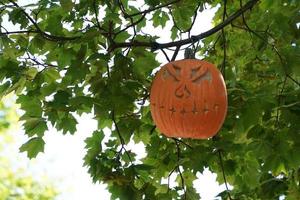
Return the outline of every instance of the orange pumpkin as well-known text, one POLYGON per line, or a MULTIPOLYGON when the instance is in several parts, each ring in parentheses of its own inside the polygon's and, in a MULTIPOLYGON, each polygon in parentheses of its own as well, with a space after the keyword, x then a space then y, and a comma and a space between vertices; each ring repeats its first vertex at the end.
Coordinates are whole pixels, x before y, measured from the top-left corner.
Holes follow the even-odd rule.
POLYGON ((163 66, 156 75, 152 84, 150 95, 150 106, 152 117, 159 130, 168 137, 173 137, 205 139, 214 136, 220 129, 224 121, 227 110, 227 96, 226 87, 222 75, 214 65, 208 62, 194 59, 186 59, 182 60, 174 61, 163 66))

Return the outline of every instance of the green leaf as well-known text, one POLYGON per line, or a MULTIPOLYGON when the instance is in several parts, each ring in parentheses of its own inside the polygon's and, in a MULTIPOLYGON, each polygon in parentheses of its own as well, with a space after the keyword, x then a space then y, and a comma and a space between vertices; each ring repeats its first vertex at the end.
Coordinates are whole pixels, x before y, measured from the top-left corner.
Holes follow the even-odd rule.
POLYGON ((56 128, 59 130, 63 130, 63 134, 68 134, 66 133, 74 134, 76 131, 76 126, 78 122, 77 121, 73 116, 74 115, 68 114, 66 115, 58 121, 57 120, 56 128))
POLYGON ((62 17, 59 12, 51 12, 53 13, 49 16, 47 25, 46 30, 50 32, 51 33, 58 35, 62 35, 63 31, 62 33, 63 27, 61 21, 62 23, 62 17))
POLYGON ((172 27, 171 30, 171 38, 173 41, 177 38, 178 30, 176 27, 172 27))
POLYGON ((26 113, 23 115, 33 117, 38 117, 42 116, 42 106, 41 102, 37 97, 33 97, 28 95, 20 95, 17 101, 17 103, 21 104, 21 109, 23 109, 26 113))
POLYGON ((21 12, 21 8, 17 8, 13 9, 10 13, 9 11, 9 19, 14 25, 18 24, 22 25, 19 27, 22 29, 26 27, 28 25, 29 21, 25 16, 24 18, 24 14, 21 12))
POLYGON ((167 193, 168 191, 168 185, 166 184, 162 184, 158 187, 157 188, 155 192, 155 195, 162 193, 167 193))
POLYGON ((158 0, 145 0, 145 2, 149 5, 153 7, 159 5, 160 3, 160 1, 158 0))
POLYGON ((60 0, 60 3, 63 9, 68 12, 72 10, 73 6, 73 4, 72 0, 60 0))
POLYGON ((22 76, 22 77, 9 88, 6 89, 5 93, 1 94, 4 95, 6 95, 14 91, 17 93, 15 94, 20 94, 25 86, 26 80, 26 78, 22 76))
POLYGON ((150 75, 153 69, 160 65, 159 64, 156 60, 155 57, 155 55, 147 51, 144 51, 140 52, 138 49, 134 50, 135 58, 135 59, 133 63, 133 68, 136 73, 144 76, 145 75, 150 75))
POLYGON ((174 9, 173 15, 174 15, 175 22, 179 28, 183 30, 187 30, 190 27, 191 23, 191 16, 193 15, 193 11, 190 6, 184 3, 181 3, 186 5, 181 5, 180 9, 174 9))
POLYGON ((4 84, 0 85, 0 99, 8 93, 6 92, 7 90, 10 86, 10 82, 8 81, 7 80, 4 84))
POLYGON ((32 138, 20 147, 20 152, 27 152, 27 157, 31 159, 36 157, 40 152, 44 152, 44 147, 45 143, 43 139, 40 137, 36 137, 32 138))
POLYGON ((256 125, 251 128, 250 129, 247 134, 247 138, 250 138, 248 139, 252 138, 256 139, 261 138, 263 137, 265 132, 264 131, 263 127, 260 125, 258 124, 256 125))
POLYGON ((119 34, 117 36, 115 40, 117 42, 123 42, 127 40, 130 36, 131 36, 128 32, 124 31, 119 34))
POLYGON ((161 26, 163 28, 165 27, 166 23, 169 19, 169 17, 167 13, 163 12, 162 12, 158 10, 159 11, 154 12, 153 17, 153 26, 156 27, 161 26))
POLYGON ((196 178, 195 174, 190 171, 187 170, 183 172, 182 175, 184 179, 185 183, 187 187, 193 187, 193 181, 196 180, 197 176, 196 178))
POLYGON ((61 78, 59 73, 56 69, 52 68, 48 68, 50 69, 46 69, 43 74, 46 82, 51 83, 61 78))
POLYGON ((38 72, 39 71, 35 68, 32 67, 28 69, 25 73, 25 74, 28 80, 29 79, 30 80, 34 79, 38 72))
POLYGON ((192 187, 188 187, 187 190, 186 194, 187 193, 186 197, 187 195, 187 199, 193 200, 197 200, 201 199, 199 195, 196 190, 192 187))
MULTIPOLYGON (((29 119, 25 119, 25 121, 23 125, 25 130, 26 134, 31 137, 35 135, 42 137, 43 136, 45 131, 49 129, 48 128, 45 120, 40 118, 27 118, 29 119)), ((23 119, 22 117, 21 120, 23 119)))

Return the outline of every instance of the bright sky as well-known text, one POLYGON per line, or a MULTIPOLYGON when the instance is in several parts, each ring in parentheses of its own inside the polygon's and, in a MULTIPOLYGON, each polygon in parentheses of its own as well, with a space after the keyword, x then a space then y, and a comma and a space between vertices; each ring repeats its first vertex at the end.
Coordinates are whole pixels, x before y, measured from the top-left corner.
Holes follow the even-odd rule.
MULTIPOLYGON (((16 167, 24 167, 30 174, 30 172, 37 178, 45 176, 52 180, 62 193, 56 200, 81 200, 85 199, 92 200, 110 200, 110 195, 103 184, 93 184, 86 168, 82 167, 83 163, 83 158, 85 154, 84 143, 84 139, 89 136, 97 128, 97 124, 95 120, 93 120, 91 115, 87 114, 77 118, 79 122, 75 135, 63 135, 54 129, 47 131, 44 138, 46 142, 44 154, 39 154, 36 159, 30 160, 27 159, 25 154, 18 153, 18 147, 27 140, 23 130, 14 131, 13 135, 15 136, 17 144, 8 151, 16 167)), ((219 186, 216 180, 216 175, 211 173, 209 170, 205 170, 203 174, 198 174, 199 179, 195 181, 195 185, 203 200, 211 200, 220 192, 225 189, 225 185, 219 186)), ((212 28, 211 20, 216 9, 209 9, 211 10, 206 10, 198 15, 197 20, 191 34, 198 34, 212 28)), ((149 22, 147 25, 145 32, 161 36, 160 42, 165 42, 170 41, 170 29, 173 24, 167 24, 167 27, 163 30, 159 28, 154 29, 149 22)), ((146 155, 144 153, 143 145, 131 146, 134 151, 138 152, 140 156, 146 155)), ((161 51, 157 57, 160 62, 164 63, 167 61, 161 51)), ((16 29, 11 24, 7 24, 6 28, 10 30, 16 29)), ((34 1, 30 1, 21 0, 21 4, 27 4, 34 1)), ((183 59, 183 51, 178 55, 178 59, 183 59)), ((137 1, 134 3, 141 3, 141 1, 137 1)))

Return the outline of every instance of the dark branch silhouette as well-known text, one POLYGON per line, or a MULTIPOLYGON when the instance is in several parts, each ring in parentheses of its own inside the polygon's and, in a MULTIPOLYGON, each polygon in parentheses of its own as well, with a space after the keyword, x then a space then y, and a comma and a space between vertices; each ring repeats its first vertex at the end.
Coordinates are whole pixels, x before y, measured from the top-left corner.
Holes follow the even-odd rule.
POLYGON ((225 174, 223 162, 221 151, 219 148, 218 153, 218 155, 220 163, 221 168, 224 181, 228 196, 230 200, 232 200, 232 198, 230 194, 230 189, 229 191, 227 180, 225 174))
POLYGON ((209 30, 198 35, 192 36, 189 38, 172 42, 165 43, 149 42, 143 42, 135 40, 136 41, 120 43, 115 43, 111 46, 111 50, 118 48, 135 47, 145 47, 152 48, 152 50, 156 50, 164 48, 175 47, 185 45, 200 40, 209 36, 219 31, 229 24, 234 20, 240 16, 245 12, 253 7, 259 0, 251 0, 233 14, 231 15, 225 20, 224 21, 213 28, 209 30))

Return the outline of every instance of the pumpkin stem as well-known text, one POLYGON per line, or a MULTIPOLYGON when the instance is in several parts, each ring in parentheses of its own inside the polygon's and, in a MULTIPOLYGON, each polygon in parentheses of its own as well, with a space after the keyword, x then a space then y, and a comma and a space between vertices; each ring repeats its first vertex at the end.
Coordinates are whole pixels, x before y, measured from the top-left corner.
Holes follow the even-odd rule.
POLYGON ((193 50, 191 49, 193 48, 186 48, 184 54, 184 58, 187 59, 195 59, 195 54, 193 50))

